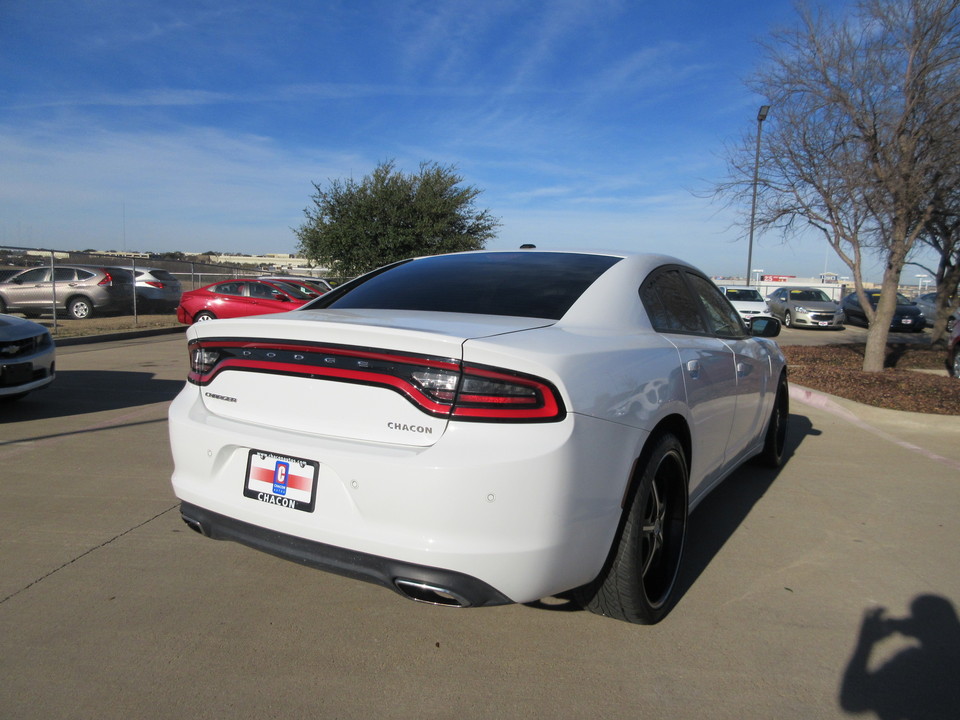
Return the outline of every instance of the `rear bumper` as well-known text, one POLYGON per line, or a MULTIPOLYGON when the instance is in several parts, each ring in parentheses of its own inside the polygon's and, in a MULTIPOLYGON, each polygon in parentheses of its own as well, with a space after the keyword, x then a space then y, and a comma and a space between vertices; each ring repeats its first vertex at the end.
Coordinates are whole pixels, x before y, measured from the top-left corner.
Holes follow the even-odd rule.
POLYGON ((402 446, 309 435, 220 418, 206 411, 195 387, 189 386, 175 399, 170 408, 170 436, 174 463, 173 490, 185 508, 202 508, 188 513, 210 537, 224 537, 312 566, 397 589, 398 579, 447 588, 464 598, 470 605, 533 601, 587 583, 596 575, 608 553, 621 513, 620 500, 645 434, 626 426, 571 414, 562 423, 518 425, 464 423, 448 428, 439 442, 429 447, 402 446), (313 510, 304 511, 262 501, 243 492, 251 448, 319 463, 313 510))
POLYGON ((410 563, 338 547, 293 536, 241 521, 183 502, 181 506, 181 515, 185 523, 193 529, 213 539, 234 541, 275 556, 317 569, 382 586, 413 600, 460 607, 475 607, 508 604, 512 601, 494 588, 478 579, 462 573, 410 563))

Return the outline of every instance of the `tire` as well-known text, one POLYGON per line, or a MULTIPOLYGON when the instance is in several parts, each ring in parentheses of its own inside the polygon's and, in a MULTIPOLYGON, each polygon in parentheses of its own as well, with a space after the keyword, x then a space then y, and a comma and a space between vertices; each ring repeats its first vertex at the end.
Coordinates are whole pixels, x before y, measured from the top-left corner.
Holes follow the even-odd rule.
POLYGON ((93 314, 93 306, 90 300, 82 295, 71 299, 67 306, 67 312, 70 318, 80 320, 90 318, 93 314))
POLYGON ((787 380, 785 376, 780 379, 774 404, 768 424, 763 450, 757 457, 758 462, 763 465, 775 469, 780 468, 783 463, 789 412, 789 392, 787 380))
POLYGON ((193 321, 195 323, 203 322, 216 319, 216 316, 212 312, 208 311, 201 311, 194 316, 193 321))
POLYGON ((7 308, 5 302, 0 297, 0 314, 4 314, 7 312, 7 308))
POLYGON ((684 545, 688 513, 688 468, 683 447, 674 435, 666 434, 658 439, 646 459, 628 500, 623 519, 607 561, 596 579, 575 592, 575 599, 586 609, 594 613, 638 624, 654 624, 664 617, 672 606, 684 545))
POLYGON ((954 346, 949 366, 950 373, 953 378, 960 379, 960 346, 954 346))
POLYGON ((792 327, 792 316, 790 311, 786 311, 784 315, 784 326, 789 328, 792 327))

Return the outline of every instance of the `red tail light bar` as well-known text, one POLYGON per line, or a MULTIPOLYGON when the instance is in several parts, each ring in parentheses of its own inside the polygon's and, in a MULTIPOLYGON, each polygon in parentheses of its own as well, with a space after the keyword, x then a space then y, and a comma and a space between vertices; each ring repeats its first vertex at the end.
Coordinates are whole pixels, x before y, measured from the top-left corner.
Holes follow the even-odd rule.
POLYGON ((499 422, 550 422, 564 419, 566 412, 558 393, 552 384, 541 378, 500 368, 464 363, 454 358, 439 358, 416 354, 398 353, 367 348, 294 342, 277 342, 235 339, 205 339, 189 343, 190 369, 188 382, 201 386, 208 385, 221 373, 231 371, 268 373, 303 377, 315 380, 354 383, 381 387, 399 393, 424 412, 436 417, 464 420, 499 422))

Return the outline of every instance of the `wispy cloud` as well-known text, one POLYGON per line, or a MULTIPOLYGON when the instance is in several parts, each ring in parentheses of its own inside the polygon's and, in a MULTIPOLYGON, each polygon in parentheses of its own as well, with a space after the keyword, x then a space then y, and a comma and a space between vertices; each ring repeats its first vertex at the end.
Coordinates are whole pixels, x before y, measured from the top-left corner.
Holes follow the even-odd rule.
POLYGON ((140 247, 159 242, 167 246, 173 237, 180 250, 199 244, 238 249, 259 240, 291 250, 295 242, 290 228, 300 223, 313 189, 310 181, 347 175, 352 167, 365 167, 371 161, 345 153, 325 153, 279 147, 271 138, 229 134, 213 129, 188 129, 180 133, 143 133, 99 131, 77 133, 53 126, 28 133, 0 125, 0 154, 17 167, 17 183, 0 184, 0 241, 11 242, 17 227, 28 227, 49 247, 96 246, 106 237, 116 237, 118 206, 126 205, 130 241, 140 247))

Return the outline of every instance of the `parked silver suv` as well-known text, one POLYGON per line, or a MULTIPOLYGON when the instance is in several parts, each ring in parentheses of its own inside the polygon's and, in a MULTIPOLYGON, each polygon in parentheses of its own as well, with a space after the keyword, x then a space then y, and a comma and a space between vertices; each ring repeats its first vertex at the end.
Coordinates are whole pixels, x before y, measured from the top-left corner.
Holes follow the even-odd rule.
POLYGON ((22 270, 0 283, 0 313, 19 312, 30 318, 51 312, 54 305, 59 313, 65 311, 71 319, 84 319, 97 312, 128 312, 132 306, 134 289, 132 272, 121 268, 81 265, 61 265, 53 267, 39 267, 22 270))

